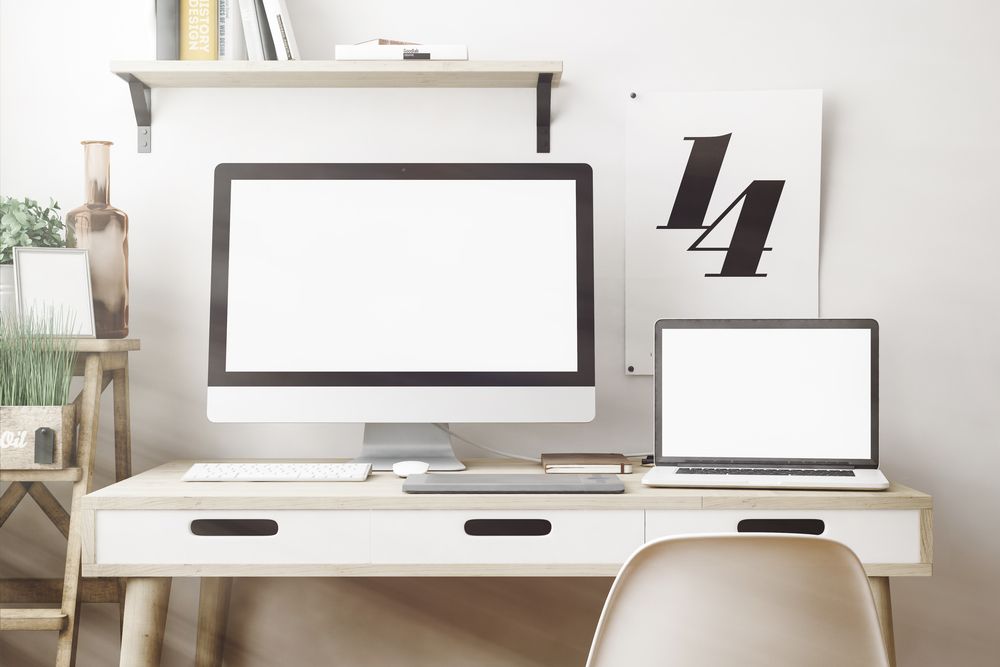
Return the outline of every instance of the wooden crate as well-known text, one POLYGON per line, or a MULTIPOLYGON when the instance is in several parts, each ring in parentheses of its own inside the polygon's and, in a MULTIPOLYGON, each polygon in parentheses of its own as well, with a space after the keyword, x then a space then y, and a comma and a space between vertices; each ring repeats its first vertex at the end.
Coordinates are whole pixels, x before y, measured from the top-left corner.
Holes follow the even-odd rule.
POLYGON ((0 406, 0 468, 7 470, 45 470, 66 468, 72 466, 75 423, 75 406, 70 404, 61 406, 0 406), (55 443, 52 464, 35 464, 35 432, 42 427, 51 428, 55 433, 55 443))

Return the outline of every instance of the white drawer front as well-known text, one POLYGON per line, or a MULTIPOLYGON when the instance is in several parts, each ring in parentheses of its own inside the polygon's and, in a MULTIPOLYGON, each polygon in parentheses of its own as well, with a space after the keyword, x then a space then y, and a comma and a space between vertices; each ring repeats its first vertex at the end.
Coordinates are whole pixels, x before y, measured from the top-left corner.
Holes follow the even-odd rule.
POLYGON ((346 564, 368 563, 370 559, 370 527, 369 512, 364 510, 341 511, 301 510, 260 511, 246 510, 100 510, 96 514, 95 560, 97 564, 346 564), (273 535, 196 535, 193 531, 220 532, 216 527, 223 526, 222 532, 242 531, 250 524, 218 524, 218 520, 230 521, 263 520, 277 523, 277 532, 273 535), (203 521, 193 530, 193 521, 203 521))
POLYGON ((594 511, 572 510, 541 511, 525 510, 510 511, 490 510, 484 511, 446 510, 440 511, 383 510, 372 512, 372 559, 375 564, 535 564, 548 563, 575 564, 601 564, 622 563, 643 541, 643 514, 642 510, 614 511, 594 511), (548 523, 548 534, 539 534, 545 527, 548 523))
POLYGON ((663 537, 687 534, 737 532, 739 521, 746 519, 816 519, 824 522, 823 537, 838 541, 851 548, 863 563, 920 563, 920 514, 919 510, 665 510, 646 512, 646 541, 663 537))

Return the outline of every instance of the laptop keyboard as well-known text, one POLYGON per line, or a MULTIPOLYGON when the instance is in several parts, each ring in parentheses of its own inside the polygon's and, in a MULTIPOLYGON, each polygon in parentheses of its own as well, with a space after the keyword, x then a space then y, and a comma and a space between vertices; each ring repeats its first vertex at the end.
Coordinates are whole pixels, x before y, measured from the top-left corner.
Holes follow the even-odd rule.
POLYGON ((856 476, 852 470, 827 469, 781 469, 759 468, 711 468, 679 467, 676 474, 695 474, 710 475, 714 474, 735 475, 773 475, 796 476, 828 476, 851 477, 856 476))

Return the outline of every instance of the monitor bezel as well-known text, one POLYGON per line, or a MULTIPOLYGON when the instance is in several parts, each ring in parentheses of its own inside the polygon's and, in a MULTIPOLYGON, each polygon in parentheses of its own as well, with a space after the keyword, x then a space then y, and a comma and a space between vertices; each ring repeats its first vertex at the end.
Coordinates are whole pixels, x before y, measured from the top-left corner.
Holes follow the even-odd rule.
POLYGON ((871 468, 878 468, 879 397, 878 384, 878 351, 879 327, 875 319, 662 319, 656 322, 654 351, 655 365, 654 383, 655 419, 655 442, 654 457, 656 465, 673 466, 695 464, 708 464, 720 466, 757 465, 770 465, 775 466, 871 468), (663 374, 662 361, 662 333, 663 329, 861 329, 870 331, 871 351, 871 426, 870 457, 865 459, 764 458, 679 457, 663 455, 663 420, 661 399, 663 374))
POLYGON ((438 386, 561 387, 593 387, 595 383, 593 214, 593 174, 588 164, 448 163, 224 163, 215 167, 208 378, 209 387, 261 386, 284 387, 434 387, 438 386), (577 354, 577 371, 568 372, 521 372, 291 371, 227 371, 226 365, 229 265, 230 212, 232 182, 236 180, 333 180, 573 180, 576 186, 577 354))

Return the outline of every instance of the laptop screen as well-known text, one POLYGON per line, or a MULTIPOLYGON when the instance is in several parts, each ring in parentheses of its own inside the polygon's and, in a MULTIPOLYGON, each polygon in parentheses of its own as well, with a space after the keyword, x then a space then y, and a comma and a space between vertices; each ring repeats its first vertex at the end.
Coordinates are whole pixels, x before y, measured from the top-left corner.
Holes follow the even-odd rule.
POLYGON ((876 456, 877 376, 877 348, 873 343, 877 324, 870 320, 852 321, 837 320, 773 321, 663 321, 657 325, 657 457, 660 462, 702 461, 706 460, 876 463, 876 456))

